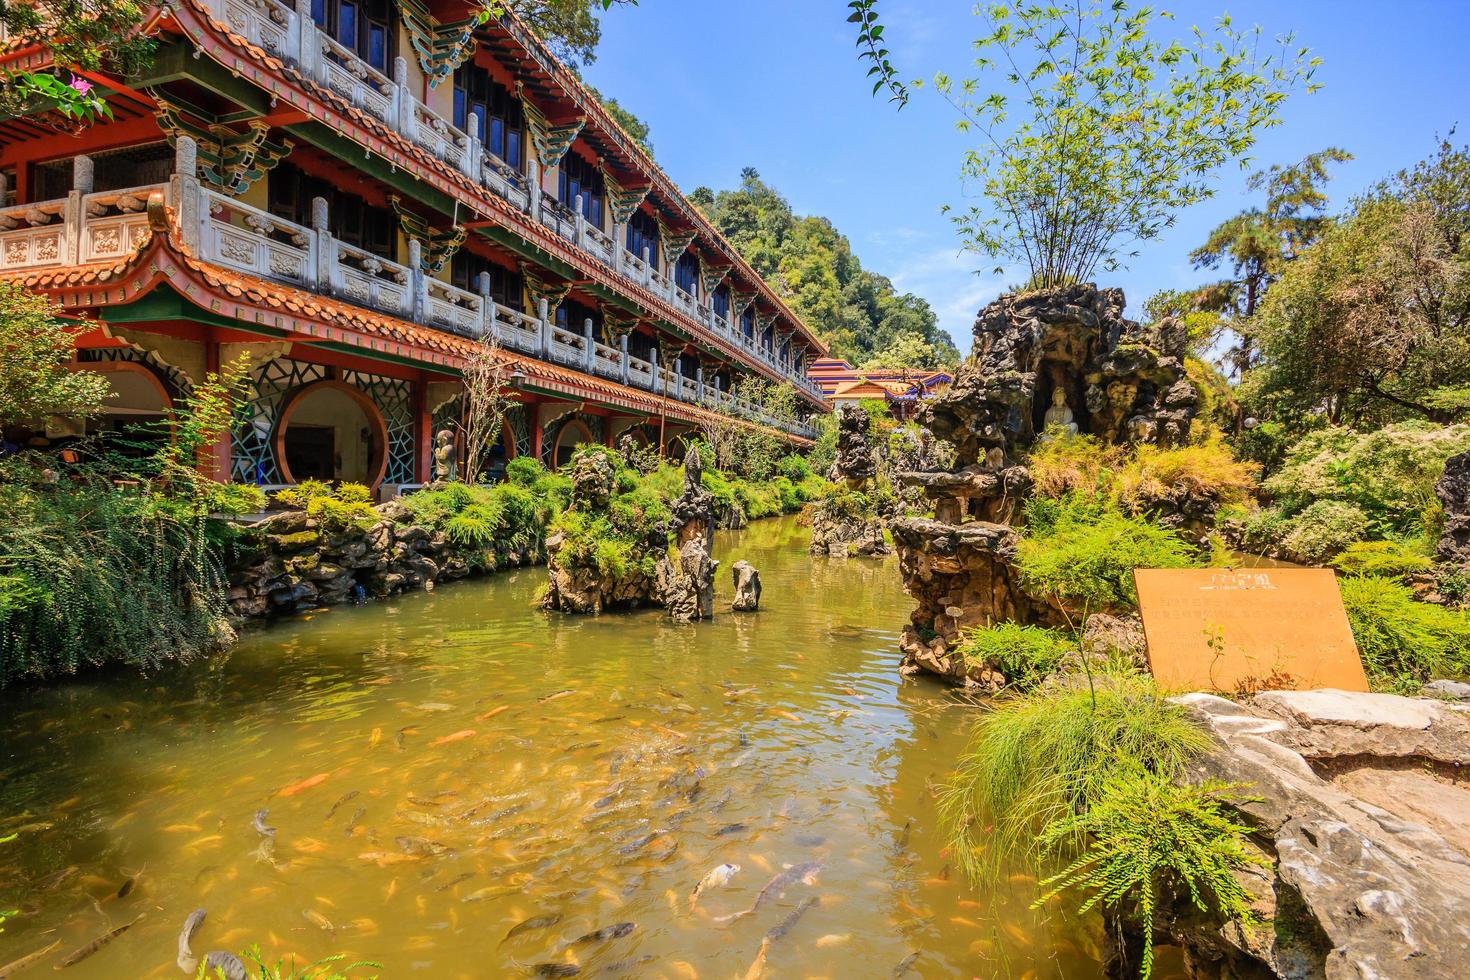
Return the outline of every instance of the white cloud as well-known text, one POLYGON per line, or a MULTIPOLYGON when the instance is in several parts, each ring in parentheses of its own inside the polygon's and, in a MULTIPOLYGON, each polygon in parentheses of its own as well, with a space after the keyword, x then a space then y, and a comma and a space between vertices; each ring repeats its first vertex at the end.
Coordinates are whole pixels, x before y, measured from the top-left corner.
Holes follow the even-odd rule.
POLYGON ((939 326, 948 333, 963 355, 968 353, 972 343, 972 329, 975 317, 980 308, 997 298, 1014 277, 1005 272, 997 275, 987 269, 977 275, 976 268, 983 268, 985 262, 981 257, 950 246, 911 252, 889 275, 899 293, 911 292, 926 299, 937 314, 939 326))

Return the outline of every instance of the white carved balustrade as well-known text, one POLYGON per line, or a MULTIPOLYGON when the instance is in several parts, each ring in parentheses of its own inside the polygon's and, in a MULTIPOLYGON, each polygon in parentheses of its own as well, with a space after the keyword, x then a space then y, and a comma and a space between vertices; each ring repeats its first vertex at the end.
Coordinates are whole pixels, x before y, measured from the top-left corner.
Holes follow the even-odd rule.
POLYGON ((332 241, 335 251, 331 268, 331 285, 334 294, 353 303, 413 320, 413 274, 410 268, 380 257, 372 253, 340 241, 332 241))
POLYGON ((438 159, 456 166, 461 165, 465 150, 469 143, 468 135, 415 99, 413 105, 415 115, 414 140, 438 159))
POLYGON ((217 192, 205 189, 201 193, 205 226, 201 244, 201 256, 206 260, 247 273, 312 289, 317 287, 316 237, 310 229, 275 217, 217 192))
POLYGON ((164 185, 151 185, 122 190, 89 194, 82 198, 81 211, 84 221, 80 260, 86 262, 126 257, 151 237, 146 209, 149 195, 164 191, 164 185))
POLYGON ((503 346, 526 353, 533 354, 538 351, 541 326, 539 321, 535 317, 508 307, 495 305, 493 309, 494 319, 492 325, 498 335, 503 346))
POLYGON ((412 121, 411 104, 416 101, 406 89, 358 57, 354 51, 318 29, 303 32, 303 48, 310 49, 314 44, 316 49, 310 55, 314 63, 317 82, 347 100, 350 104, 400 132, 411 128, 411 122, 405 125, 405 117, 412 121))
POLYGON ((14 206, 0 210, 0 268, 7 271, 67 264, 68 260, 68 245, 74 232, 66 220, 67 199, 14 206))
POLYGON ((648 361, 630 356, 628 360, 629 378, 629 384, 635 387, 647 389, 654 385, 653 365, 648 361))
POLYGON ((484 301, 481 296, 432 278, 427 280, 427 295, 428 299, 427 316, 430 325, 466 336, 477 337, 481 335, 485 326, 482 312, 484 301))
POLYGON ((296 15, 294 10, 273 0, 224 0, 216 5, 216 12, 233 31, 277 58, 292 61, 297 61, 300 54, 292 42, 292 22, 296 15))

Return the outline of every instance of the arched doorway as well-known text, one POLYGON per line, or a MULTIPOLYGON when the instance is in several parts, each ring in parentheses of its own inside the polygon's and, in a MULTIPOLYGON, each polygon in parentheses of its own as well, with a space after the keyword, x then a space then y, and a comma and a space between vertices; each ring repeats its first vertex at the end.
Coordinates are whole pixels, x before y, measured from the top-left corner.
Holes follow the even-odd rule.
POLYGON ((687 453, 692 433, 688 432, 666 433, 664 444, 664 458, 676 463, 681 462, 687 453))
POLYGON ((118 361, 86 366, 85 370, 94 370, 105 378, 109 390, 102 400, 102 412, 88 424, 88 430, 108 435, 112 450, 131 456, 144 455, 153 447, 166 443, 170 437, 168 422, 173 406, 173 400, 163 382, 144 365, 135 362, 118 361))
POLYGON ((305 386, 292 395, 281 411, 275 434, 275 450, 278 467, 284 480, 293 484, 308 479, 361 483, 374 488, 381 482, 386 466, 387 431, 382 415, 369 398, 356 388, 338 381, 324 380, 305 386))
POLYGON ((568 464, 578 445, 592 443, 596 441, 589 427, 582 420, 574 419, 561 426, 553 447, 553 469, 559 470, 568 464))

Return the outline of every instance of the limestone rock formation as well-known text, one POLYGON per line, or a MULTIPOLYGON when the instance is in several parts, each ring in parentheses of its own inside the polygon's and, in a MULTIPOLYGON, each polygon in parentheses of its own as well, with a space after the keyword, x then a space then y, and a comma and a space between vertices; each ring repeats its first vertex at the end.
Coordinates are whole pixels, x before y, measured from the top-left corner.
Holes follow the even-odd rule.
POLYGON ((758 570, 747 561, 739 560, 732 565, 732 577, 736 595, 732 603, 732 611, 758 611, 762 587, 758 570))
POLYGON ((1462 784, 1462 768, 1470 759, 1470 706, 1429 699, 1321 690, 1261 693, 1245 705, 1198 693, 1180 699, 1212 730, 1219 746, 1204 757, 1195 778, 1243 784, 1250 800, 1236 805, 1260 831, 1253 837, 1267 863, 1242 879, 1268 924, 1261 927, 1222 926, 1202 919, 1183 903, 1155 924, 1185 949, 1189 975, 1204 978, 1273 976, 1287 978, 1439 978, 1464 975, 1470 930, 1470 790, 1462 784))
MULTIPOLYGON (((1079 285, 1001 298, 980 311, 974 327, 974 347, 947 391, 930 401, 919 418, 935 437, 954 447, 954 465, 948 470, 920 469, 898 473, 899 482, 922 495, 933 508, 934 518, 904 518, 891 524, 907 591, 918 601, 902 640, 906 670, 926 669, 955 680, 977 681, 951 653, 962 628, 1005 620, 1052 624, 1058 611, 1023 593, 1011 567, 1017 537, 1011 526, 1033 481, 1017 455, 1044 433, 1048 420, 1068 431, 1093 435, 1110 444, 1126 442, 1174 445, 1187 439, 1199 398, 1184 369, 1185 327, 1171 318, 1148 327, 1122 318, 1125 301, 1121 290, 1079 285)), ((1164 517, 1184 530, 1204 518, 1195 501, 1170 501, 1164 517)))
POLYGON ((1447 460, 1443 474, 1436 483, 1435 490, 1443 509, 1444 527, 1437 549, 1437 556, 1441 561, 1470 568, 1470 451, 1456 455, 1447 460))
POLYGON ((838 485, 837 491, 813 507, 810 553, 835 557, 873 557, 886 555, 890 550, 884 536, 883 523, 869 495, 877 472, 873 450, 868 441, 869 420, 865 411, 854 403, 844 403, 837 412, 838 431, 836 453, 829 479, 838 485))
POLYGON ((662 558, 659 565, 656 595, 674 620, 681 622, 712 618, 714 579, 719 563, 711 558, 716 521, 713 495, 702 486, 702 461, 695 446, 689 446, 684 462, 685 484, 683 493, 671 505, 673 516, 672 531, 678 554, 677 562, 662 558))

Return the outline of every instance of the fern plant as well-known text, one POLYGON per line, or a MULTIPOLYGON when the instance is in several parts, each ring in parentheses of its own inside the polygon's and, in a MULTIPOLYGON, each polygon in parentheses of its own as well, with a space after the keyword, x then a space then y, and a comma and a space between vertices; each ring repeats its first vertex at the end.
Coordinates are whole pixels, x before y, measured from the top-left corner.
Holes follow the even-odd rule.
POLYGON ((1209 782, 1203 785, 1182 785, 1141 768, 1112 775, 1090 806, 1050 822, 1040 831, 1042 847, 1057 848, 1083 835, 1090 841, 1089 848, 1061 871, 1041 882, 1046 891, 1032 906, 1038 907, 1064 891, 1076 890, 1088 895, 1078 910, 1084 913, 1098 905, 1122 911, 1137 922, 1144 938, 1140 959, 1140 977, 1148 980, 1152 970, 1154 913, 1161 895, 1167 888, 1185 892, 1196 909, 1251 924, 1257 920, 1249 895, 1237 877, 1237 871, 1266 863, 1245 844, 1251 828, 1230 816, 1228 803, 1243 801, 1237 785, 1209 782))

